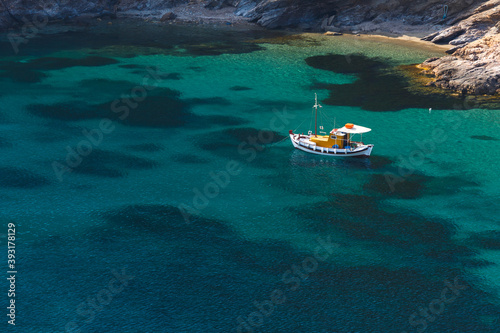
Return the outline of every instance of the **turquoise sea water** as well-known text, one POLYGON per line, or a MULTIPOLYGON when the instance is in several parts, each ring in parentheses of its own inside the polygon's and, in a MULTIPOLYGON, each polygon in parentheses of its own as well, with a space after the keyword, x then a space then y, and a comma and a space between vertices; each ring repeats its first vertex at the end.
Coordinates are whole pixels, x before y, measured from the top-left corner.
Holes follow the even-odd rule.
MULTIPOLYGON (((344 36, 332 38, 312 34, 290 37, 282 32, 248 31, 231 27, 188 27, 117 24, 110 27, 39 36, 22 45, 17 56, 5 40, 0 51, 0 195, 0 217, 6 236, 8 223, 15 223, 17 236, 16 329, 23 332, 281 332, 500 332, 500 236, 498 214, 499 110, 485 110, 459 98, 414 95, 394 68, 443 54, 436 48, 381 38, 344 36), (373 129, 362 141, 376 145, 370 159, 337 159, 314 156, 294 150, 286 136, 290 129, 308 132, 315 92, 322 101, 325 131, 350 121, 373 129), (106 133, 97 130, 104 119, 106 133)), ((8 305, 9 298, 4 294, 2 304, 8 305)))

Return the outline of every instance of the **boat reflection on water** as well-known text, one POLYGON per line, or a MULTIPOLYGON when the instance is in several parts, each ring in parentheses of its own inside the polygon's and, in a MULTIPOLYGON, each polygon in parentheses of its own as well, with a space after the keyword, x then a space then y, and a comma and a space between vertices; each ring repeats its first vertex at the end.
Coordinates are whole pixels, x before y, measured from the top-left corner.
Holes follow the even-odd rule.
POLYGON ((372 161, 371 159, 363 158, 338 159, 334 159, 320 155, 314 155, 304 154, 297 150, 296 150, 291 153, 290 158, 290 163, 292 166, 309 167, 321 167, 326 166, 340 168, 338 169, 350 168, 364 170, 362 169, 369 170, 378 169, 379 165, 378 161, 372 161))

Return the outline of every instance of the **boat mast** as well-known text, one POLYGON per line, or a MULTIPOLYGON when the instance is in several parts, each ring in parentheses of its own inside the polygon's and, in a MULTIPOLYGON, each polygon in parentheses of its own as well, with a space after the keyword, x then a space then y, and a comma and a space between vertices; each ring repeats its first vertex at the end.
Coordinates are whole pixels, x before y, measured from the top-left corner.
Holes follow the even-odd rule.
POLYGON ((317 94, 315 92, 315 105, 313 106, 315 109, 315 131, 314 135, 317 136, 317 115, 318 107, 322 107, 322 106, 318 104, 317 98, 317 94))

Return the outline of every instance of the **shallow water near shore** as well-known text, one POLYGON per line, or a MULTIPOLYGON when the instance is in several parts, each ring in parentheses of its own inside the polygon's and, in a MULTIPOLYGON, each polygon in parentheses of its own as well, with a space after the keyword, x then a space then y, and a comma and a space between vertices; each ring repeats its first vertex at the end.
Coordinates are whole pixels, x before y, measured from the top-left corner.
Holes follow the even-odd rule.
POLYGON ((442 48, 379 37, 296 35, 279 31, 245 30, 237 27, 128 25, 124 23, 33 38, 15 56, 4 36, 0 56, 0 151, 4 152, 0 168, 0 219, 7 233, 7 223, 16 223, 17 268, 16 325, 21 332, 160 332, 418 332, 500 332, 500 238, 498 217, 499 111, 474 108, 461 98, 414 95, 397 68, 443 54, 442 48), (324 130, 350 122, 373 128, 362 140, 375 145, 370 159, 333 159, 297 152, 286 138, 289 129, 308 132, 315 92, 322 104, 324 130), (453 300, 439 300, 448 284, 455 285, 453 300), (418 309, 430 308, 428 317, 418 309))

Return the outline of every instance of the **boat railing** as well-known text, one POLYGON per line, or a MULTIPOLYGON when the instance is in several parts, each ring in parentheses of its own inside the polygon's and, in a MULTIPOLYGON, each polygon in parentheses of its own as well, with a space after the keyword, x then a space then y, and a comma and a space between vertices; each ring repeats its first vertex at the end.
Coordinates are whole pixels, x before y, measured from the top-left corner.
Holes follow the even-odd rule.
POLYGON ((364 144, 363 142, 353 141, 350 142, 350 143, 353 148, 353 149, 359 146, 363 146, 364 144))

